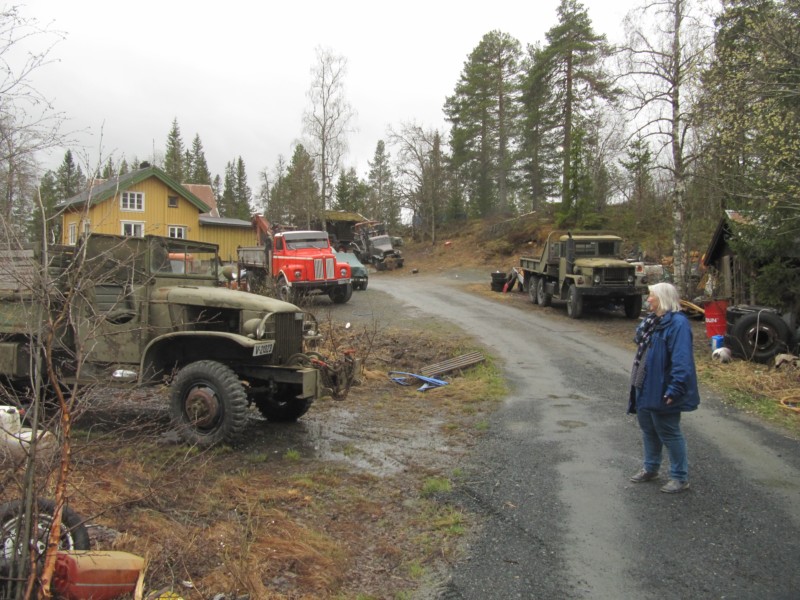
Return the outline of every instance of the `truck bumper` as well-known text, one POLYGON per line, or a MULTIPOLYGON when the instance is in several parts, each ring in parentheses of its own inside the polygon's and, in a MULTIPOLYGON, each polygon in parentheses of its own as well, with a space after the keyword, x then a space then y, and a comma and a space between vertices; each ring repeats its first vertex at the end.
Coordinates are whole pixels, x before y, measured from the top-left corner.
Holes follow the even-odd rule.
POLYGON ((291 282, 290 285, 292 289, 299 290, 304 292, 319 291, 323 293, 328 293, 337 287, 346 285, 352 282, 350 279, 337 279, 339 280, 315 281, 301 281, 291 282))

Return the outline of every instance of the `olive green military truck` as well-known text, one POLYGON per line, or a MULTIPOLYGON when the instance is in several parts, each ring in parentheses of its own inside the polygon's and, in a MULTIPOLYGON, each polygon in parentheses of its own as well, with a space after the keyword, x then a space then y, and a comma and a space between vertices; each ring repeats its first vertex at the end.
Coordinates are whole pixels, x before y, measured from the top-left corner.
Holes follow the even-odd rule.
POLYGON ((621 306, 627 318, 638 318, 641 314, 643 295, 647 293, 647 288, 642 281, 637 281, 635 266, 620 258, 622 238, 613 234, 597 232, 582 232, 552 231, 548 237, 539 258, 521 257, 519 270, 523 289, 529 293, 532 303, 549 307, 553 299, 566 300, 568 317, 579 319, 587 306, 621 306))
POLYGON ((291 303, 221 287, 217 245, 153 236, 138 238, 91 234, 74 246, 58 246, 42 252, 18 249, 0 251, 0 383, 21 397, 31 393, 36 381, 53 382, 49 377, 37 377, 38 358, 46 354, 52 359, 60 386, 106 385, 111 386, 170 385, 170 415, 187 442, 203 445, 235 443, 245 429, 251 403, 270 421, 294 421, 307 411, 314 400, 326 393, 340 398, 352 381, 356 361, 350 354, 332 364, 310 349, 319 336, 314 318, 291 303), (45 344, 49 330, 54 333, 52 344, 45 344))

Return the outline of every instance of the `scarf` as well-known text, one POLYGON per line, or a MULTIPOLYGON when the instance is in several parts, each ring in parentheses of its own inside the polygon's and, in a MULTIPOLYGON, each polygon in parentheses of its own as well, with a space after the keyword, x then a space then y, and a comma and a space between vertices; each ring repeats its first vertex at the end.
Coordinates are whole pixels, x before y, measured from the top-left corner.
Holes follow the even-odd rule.
POLYGON ((649 313, 637 328, 634 336, 634 340, 638 345, 632 368, 631 379, 631 385, 637 389, 641 389, 644 381, 645 373, 646 354, 651 342, 651 337, 657 326, 661 320, 661 316, 654 313, 649 313))

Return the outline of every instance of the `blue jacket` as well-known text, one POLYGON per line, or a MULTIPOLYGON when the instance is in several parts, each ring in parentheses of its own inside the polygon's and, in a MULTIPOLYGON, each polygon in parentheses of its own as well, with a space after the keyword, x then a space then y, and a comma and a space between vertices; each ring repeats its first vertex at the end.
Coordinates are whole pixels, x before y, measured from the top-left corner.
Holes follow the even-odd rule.
POLYGON ((631 387, 628 412, 633 413, 639 408, 665 412, 692 411, 698 407, 700 400, 693 351, 693 336, 688 318, 682 312, 672 312, 664 314, 652 334, 649 348, 645 360, 645 373, 641 391, 637 397, 635 388, 631 387), (666 396, 672 398, 673 402, 668 406, 665 401, 666 396))

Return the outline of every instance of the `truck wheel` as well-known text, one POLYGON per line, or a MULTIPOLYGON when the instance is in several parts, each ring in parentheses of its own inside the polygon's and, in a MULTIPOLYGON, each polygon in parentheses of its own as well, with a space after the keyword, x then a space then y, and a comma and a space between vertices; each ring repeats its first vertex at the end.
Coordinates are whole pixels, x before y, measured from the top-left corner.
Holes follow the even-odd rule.
POLYGON ((581 319, 583 312, 583 299, 577 291, 575 284, 571 284, 568 291, 567 308, 568 316, 573 319, 581 319))
POLYGON ((353 289, 351 284, 337 286, 329 292, 329 296, 333 303, 338 304, 342 304, 347 302, 352 296, 353 289))
POLYGON ((171 387, 170 411, 173 421, 181 430, 187 442, 203 446, 210 446, 221 442, 234 443, 247 424, 247 398, 243 387, 234 371, 225 365, 214 361, 205 360, 192 363, 179 370, 171 387))
MULTIPOLYGON (((5 561, 12 560, 15 554, 20 552, 20 546, 16 539, 24 514, 24 507, 22 501, 16 500, 0 505, 0 534, 3 546, 1 558, 5 561)), ((84 524, 85 519, 67 507, 63 507, 58 548, 62 550, 90 550, 90 540, 88 532, 84 524)), ((36 499, 36 509, 38 516, 35 538, 35 544, 38 555, 42 556, 45 552, 55 510, 55 504, 52 500, 36 499)))
POLYGON ((549 307, 552 303, 552 294, 546 293, 545 290, 545 277, 540 277, 537 284, 537 300, 538 304, 544 307, 549 307))
POLYGON ((635 295, 625 297, 624 302, 624 309, 626 318, 635 319, 640 316, 642 309, 642 297, 639 293, 635 295))
POLYGON ((264 418, 271 422, 292 422, 296 421, 308 411, 314 399, 299 399, 293 398, 290 390, 286 390, 280 397, 288 397, 293 399, 285 401, 263 395, 256 395, 252 397, 252 400, 264 418))
POLYGON ((539 278, 535 276, 531 276, 528 283, 528 292, 530 300, 534 305, 538 304, 538 284, 539 278))
POLYGON ((294 293, 293 289, 289 286, 287 281, 284 276, 280 276, 277 281, 277 291, 279 299, 286 302, 293 303, 294 299, 294 293))
POLYGON ((789 342, 789 329, 785 322, 777 315, 771 312, 753 312, 743 316, 732 326, 731 335, 735 339, 733 353, 746 359, 764 363, 768 361, 778 353, 786 348, 789 342))

